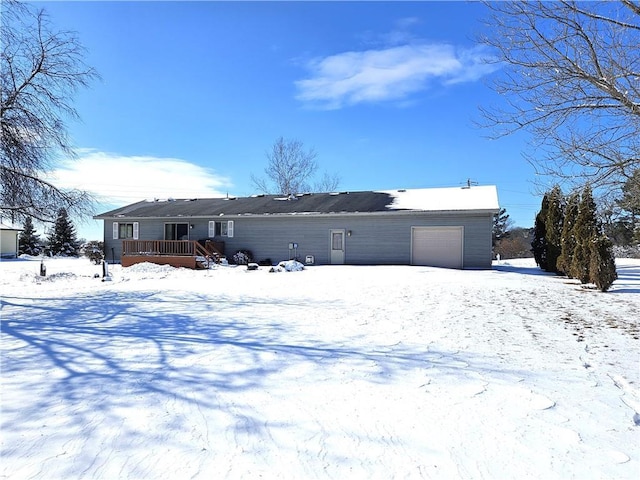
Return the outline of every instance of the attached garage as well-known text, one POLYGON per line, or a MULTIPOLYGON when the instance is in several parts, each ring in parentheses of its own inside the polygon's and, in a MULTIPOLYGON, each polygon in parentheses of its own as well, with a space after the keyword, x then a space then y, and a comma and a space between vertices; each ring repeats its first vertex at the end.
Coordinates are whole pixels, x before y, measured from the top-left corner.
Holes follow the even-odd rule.
POLYGON ((411 265, 424 265, 437 267, 454 268, 458 269, 463 268, 463 248, 464 228, 461 226, 457 227, 412 227, 411 252, 411 265))

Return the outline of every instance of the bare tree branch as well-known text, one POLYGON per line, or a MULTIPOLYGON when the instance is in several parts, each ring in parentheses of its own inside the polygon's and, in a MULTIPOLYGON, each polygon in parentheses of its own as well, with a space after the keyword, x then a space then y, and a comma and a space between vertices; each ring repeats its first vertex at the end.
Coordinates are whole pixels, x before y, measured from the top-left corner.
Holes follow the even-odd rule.
POLYGON ((313 189, 316 192, 332 192, 336 191, 340 183, 340 177, 336 174, 330 174, 325 172, 319 181, 315 181, 313 189))
POLYGON ((0 32, 2 39, 0 64, 0 212, 9 214, 16 221, 30 216, 43 221, 52 221, 61 207, 75 214, 86 212, 90 206, 90 197, 84 192, 63 190, 46 180, 48 172, 59 155, 73 156, 65 121, 77 119, 78 115, 72 104, 73 97, 78 89, 86 87, 98 74, 83 62, 84 52, 74 32, 54 31, 44 10, 35 11, 29 6, 13 0, 4 1, 0 17, 0 32))
POLYGON ((487 2, 491 15, 490 22, 492 34, 481 40, 493 48, 497 55, 495 62, 505 65, 502 74, 495 79, 494 88, 505 100, 505 106, 481 108, 485 125, 493 129, 495 138, 521 130, 532 133, 533 143, 528 158, 539 174, 575 186, 588 182, 594 187, 614 188, 624 183, 640 165, 640 3, 630 0, 615 2, 577 2, 565 0, 558 2, 487 2))
MULTIPOLYGON (((266 152, 268 163, 265 169, 265 177, 259 177, 251 176, 254 186, 263 193, 288 195, 312 191, 310 183, 318 168, 316 160, 317 154, 314 149, 305 150, 303 143, 297 140, 289 140, 279 137, 270 150, 266 152)), ((338 176, 325 174, 322 179, 314 184, 316 191, 329 191, 337 187, 339 180, 338 176)))

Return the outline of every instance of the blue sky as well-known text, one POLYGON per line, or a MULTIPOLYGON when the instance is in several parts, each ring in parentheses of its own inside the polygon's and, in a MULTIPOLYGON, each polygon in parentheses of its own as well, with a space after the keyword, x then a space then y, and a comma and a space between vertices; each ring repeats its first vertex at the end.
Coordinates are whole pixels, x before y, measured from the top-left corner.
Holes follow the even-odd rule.
MULTIPOLYGON (((267 161, 265 154, 278 137, 296 139, 317 152, 320 171, 340 176, 340 191, 457 186, 470 179, 482 185, 496 184, 501 204, 518 226, 530 227, 541 202, 534 185, 534 170, 521 156, 527 146, 524 134, 492 141, 474 122, 480 120, 479 108, 504 101, 488 87, 489 80, 502 72, 482 62, 490 53, 473 40, 481 31, 485 7, 477 3, 449 2, 40 2, 57 28, 75 30, 87 51, 86 61, 102 75, 91 87, 78 93, 75 104, 82 120, 68 125, 79 156, 73 163, 62 160, 54 176, 62 185, 85 188, 102 198, 96 213, 147 198, 173 198, 255 194, 250 175, 262 176, 267 161)), ((101 222, 76 222, 79 236, 89 239, 101 238, 101 222)))

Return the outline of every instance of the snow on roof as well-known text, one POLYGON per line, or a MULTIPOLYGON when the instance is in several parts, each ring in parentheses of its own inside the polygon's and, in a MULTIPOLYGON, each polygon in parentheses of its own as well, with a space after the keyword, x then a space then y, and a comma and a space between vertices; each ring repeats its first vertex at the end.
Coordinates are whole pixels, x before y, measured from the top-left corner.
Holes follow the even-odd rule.
POLYGON ((12 226, 2 223, 0 223, 0 230, 9 230, 18 231, 22 231, 22 229, 18 227, 12 226))
POLYGON ((495 186, 474 186, 470 187, 431 188, 381 191, 392 196, 394 200, 387 208, 428 211, 471 210, 499 210, 497 190, 495 186))

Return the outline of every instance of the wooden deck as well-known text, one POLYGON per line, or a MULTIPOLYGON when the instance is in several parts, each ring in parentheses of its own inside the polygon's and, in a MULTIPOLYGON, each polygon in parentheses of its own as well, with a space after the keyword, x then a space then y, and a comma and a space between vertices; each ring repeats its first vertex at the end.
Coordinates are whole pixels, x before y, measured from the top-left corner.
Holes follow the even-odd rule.
POLYGON ((210 264, 219 262, 223 254, 224 245, 207 242, 205 246, 194 240, 124 240, 121 261, 123 268, 139 263, 147 262, 151 263, 196 269, 203 269, 208 268, 210 264))

